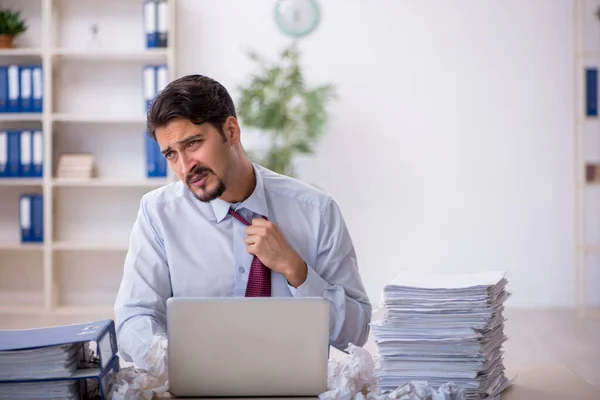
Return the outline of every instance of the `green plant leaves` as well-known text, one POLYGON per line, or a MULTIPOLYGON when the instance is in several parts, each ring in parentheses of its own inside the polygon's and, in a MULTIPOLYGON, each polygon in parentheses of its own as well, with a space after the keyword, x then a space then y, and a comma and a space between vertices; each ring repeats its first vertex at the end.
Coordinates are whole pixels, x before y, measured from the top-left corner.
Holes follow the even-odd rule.
POLYGON ((10 9, 4 9, 0 11, 0 34, 10 35, 15 36, 25 32, 27 30, 27 26, 23 18, 21 18, 20 11, 14 11, 10 9))
POLYGON ((253 160, 266 167, 280 173, 293 176, 292 160, 295 154, 312 154, 314 145, 323 133, 328 118, 327 107, 328 103, 336 98, 335 86, 330 84, 308 89, 299 61, 300 55, 295 43, 283 50, 277 63, 270 64, 254 51, 248 54, 251 60, 257 63, 259 73, 251 74, 247 84, 239 88, 240 92, 237 107, 238 118, 245 127, 256 128, 270 137, 270 147, 262 157, 252 154, 253 160))

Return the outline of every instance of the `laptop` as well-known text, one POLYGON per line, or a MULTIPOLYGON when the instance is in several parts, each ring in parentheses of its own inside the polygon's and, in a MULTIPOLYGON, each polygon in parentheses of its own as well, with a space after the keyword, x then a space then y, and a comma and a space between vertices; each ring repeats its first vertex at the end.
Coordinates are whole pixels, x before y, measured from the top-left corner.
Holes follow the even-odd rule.
POLYGON ((177 397, 243 397, 276 396, 315 397, 327 390, 327 374, 329 343, 329 302, 323 298, 276 297, 266 298, 245 298, 239 297, 217 298, 198 298, 172 297, 167 300, 168 366, 170 394, 177 397))

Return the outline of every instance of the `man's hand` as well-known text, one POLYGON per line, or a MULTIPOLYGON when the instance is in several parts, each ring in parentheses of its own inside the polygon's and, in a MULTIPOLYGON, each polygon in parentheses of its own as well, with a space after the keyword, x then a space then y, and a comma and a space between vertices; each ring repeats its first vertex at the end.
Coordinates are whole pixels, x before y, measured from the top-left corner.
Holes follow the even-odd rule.
POLYGON ((283 275, 291 286, 297 287, 303 284, 307 276, 307 268, 306 264, 302 259, 290 246, 275 224, 264 219, 257 218, 252 220, 252 224, 245 229, 247 236, 244 240, 247 246, 247 251, 251 254, 256 255, 266 267, 283 275))

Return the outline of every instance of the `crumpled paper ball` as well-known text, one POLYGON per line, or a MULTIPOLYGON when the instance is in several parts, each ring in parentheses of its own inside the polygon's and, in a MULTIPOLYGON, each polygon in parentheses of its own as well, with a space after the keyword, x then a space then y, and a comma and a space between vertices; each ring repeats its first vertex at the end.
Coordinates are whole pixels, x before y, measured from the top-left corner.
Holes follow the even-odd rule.
POLYGON ((110 399, 115 400, 149 400, 172 397, 168 391, 167 350, 168 341, 166 337, 157 335, 153 337, 152 342, 144 363, 149 366, 148 370, 132 367, 123 368, 113 376, 110 399))
POLYGON ((370 353, 366 349, 350 344, 347 350, 350 355, 349 359, 343 363, 333 360, 329 360, 328 369, 327 391, 319 395, 319 400, 465 400, 462 391, 450 382, 441 386, 437 389, 433 389, 427 382, 417 381, 410 382, 402 385, 392 392, 383 394, 378 391, 375 374, 375 361, 370 353))
POLYGON ((350 343, 347 350, 350 355, 350 359, 345 363, 341 363, 335 360, 329 360, 328 368, 327 391, 319 395, 320 400, 348 400, 355 399, 355 396, 360 395, 364 398, 370 387, 376 383, 374 373, 375 363, 370 353, 365 349, 350 343))

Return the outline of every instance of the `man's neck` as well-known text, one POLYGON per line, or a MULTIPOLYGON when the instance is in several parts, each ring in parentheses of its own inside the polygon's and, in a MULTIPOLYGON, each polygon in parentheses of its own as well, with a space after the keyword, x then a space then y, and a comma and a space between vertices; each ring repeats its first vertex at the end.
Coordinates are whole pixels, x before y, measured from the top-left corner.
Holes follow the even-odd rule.
POLYGON ((232 180, 228 185, 227 189, 220 198, 223 200, 233 204, 241 202, 247 199, 253 192, 256 186, 256 178, 254 169, 252 163, 248 158, 244 157, 238 166, 232 180))

